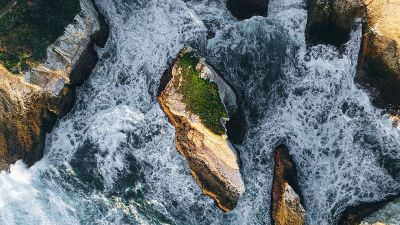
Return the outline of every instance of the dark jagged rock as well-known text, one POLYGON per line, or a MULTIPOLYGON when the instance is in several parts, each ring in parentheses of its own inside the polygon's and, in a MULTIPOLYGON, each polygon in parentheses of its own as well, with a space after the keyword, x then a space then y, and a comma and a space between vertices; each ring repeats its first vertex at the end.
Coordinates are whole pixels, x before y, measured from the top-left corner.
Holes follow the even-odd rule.
POLYGON ((363 12, 363 5, 362 0, 308 0, 308 18, 306 32, 307 42, 313 45, 318 44, 329 44, 337 46, 340 46, 349 40, 349 35, 356 17, 361 16, 363 12))
POLYGON ((227 0, 227 7, 236 18, 241 19, 246 19, 256 15, 265 16, 267 15, 269 0, 227 0))
POLYGON ((278 225, 302 225, 304 222, 305 211, 302 205, 302 200, 299 194, 301 193, 299 188, 297 176, 297 172, 296 167, 291 156, 289 155, 289 151, 286 146, 278 146, 275 152, 275 161, 274 176, 272 196, 272 218, 273 224, 278 225))
POLYGON ((389 197, 385 200, 377 202, 363 203, 353 206, 348 207, 343 213, 338 223, 338 225, 360 225, 364 218, 376 212, 384 207, 390 202, 397 198, 396 196, 392 196, 390 197, 389 197))

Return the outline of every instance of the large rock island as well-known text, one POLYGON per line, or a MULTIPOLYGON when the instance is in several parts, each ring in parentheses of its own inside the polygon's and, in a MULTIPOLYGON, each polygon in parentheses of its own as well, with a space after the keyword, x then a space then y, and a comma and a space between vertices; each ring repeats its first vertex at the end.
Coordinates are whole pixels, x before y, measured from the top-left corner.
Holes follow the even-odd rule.
POLYGON ((235 95, 232 90, 205 61, 193 49, 185 48, 180 53, 170 69, 165 72, 161 81, 158 100, 162 109, 176 130, 176 148, 187 160, 193 176, 205 194, 211 197, 222 210, 229 211, 236 207, 239 198, 244 191, 244 186, 239 169, 237 156, 226 135, 225 123, 228 119, 228 111, 237 109, 235 95))
POLYGON ((75 89, 88 75, 97 62, 97 55, 94 49, 94 44, 104 45, 106 39, 107 30, 104 23, 91 0, 55 1, 40 0, 42 1, 22 1, 13 6, 0 20, 0 28, 2 32, 0 36, 0 141, 0 170, 7 169, 9 165, 20 159, 31 165, 42 157, 46 132, 50 131, 58 118, 66 114, 71 107, 74 99, 75 89), (62 10, 59 14, 50 10, 62 10))

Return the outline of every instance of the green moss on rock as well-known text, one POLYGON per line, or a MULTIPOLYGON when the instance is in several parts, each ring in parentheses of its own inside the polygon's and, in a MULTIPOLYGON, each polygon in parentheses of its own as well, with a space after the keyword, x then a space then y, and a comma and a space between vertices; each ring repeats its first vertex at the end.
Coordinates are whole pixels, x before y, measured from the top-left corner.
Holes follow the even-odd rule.
POLYGON ((46 57, 46 50, 48 46, 54 42, 57 38, 63 34, 65 28, 68 24, 72 23, 75 16, 80 10, 80 4, 79 0, 23 0, 18 2, 16 6, 12 8, 10 12, 0 19, 0 60, 5 66, 9 70, 13 68, 13 72, 17 72, 25 67, 28 62, 38 62, 46 57))
POLYGON ((182 76, 182 81, 178 89, 183 96, 183 100, 186 105, 188 110, 198 115, 205 126, 217 134, 225 134, 225 129, 221 122, 221 118, 228 118, 228 115, 219 95, 218 86, 215 82, 213 82, 208 79, 204 79, 200 77, 200 69, 195 69, 200 59, 192 50, 188 52, 184 53, 183 57, 178 60, 177 65, 181 72, 178 76, 182 76))

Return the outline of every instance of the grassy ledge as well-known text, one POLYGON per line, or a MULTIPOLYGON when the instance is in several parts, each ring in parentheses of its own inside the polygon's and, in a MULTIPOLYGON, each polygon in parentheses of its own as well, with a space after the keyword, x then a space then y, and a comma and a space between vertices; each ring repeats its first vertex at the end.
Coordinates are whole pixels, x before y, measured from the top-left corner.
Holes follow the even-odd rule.
MULTIPOLYGON (((5 16, 0 19, 0 62, 10 71, 17 73, 26 68, 28 64, 38 62, 46 57, 46 48, 55 41, 58 37, 62 35, 66 26, 73 22, 75 15, 81 10, 79 0, 18 0, 17 5, 10 10, 5 16)), ((6 0, 0 0, 0 6, 5 5, 10 1, 6 0)), ((2 6, 0 10, 4 8, 2 6)))
MULTIPOLYGON (((194 51, 190 51, 183 54, 183 57, 178 60, 177 65, 178 69, 181 69, 181 73, 177 74, 182 77, 181 85, 178 87, 178 91, 183 95, 183 100, 186 105, 188 110, 198 115, 205 126, 215 133, 218 134, 224 134, 225 132, 224 126, 221 123, 221 118, 228 118, 228 114, 220 98, 217 84, 207 79, 200 78, 200 71, 195 69, 199 61, 199 57, 195 55, 194 51)), ((177 81, 181 80, 179 76, 176 80, 177 81)))

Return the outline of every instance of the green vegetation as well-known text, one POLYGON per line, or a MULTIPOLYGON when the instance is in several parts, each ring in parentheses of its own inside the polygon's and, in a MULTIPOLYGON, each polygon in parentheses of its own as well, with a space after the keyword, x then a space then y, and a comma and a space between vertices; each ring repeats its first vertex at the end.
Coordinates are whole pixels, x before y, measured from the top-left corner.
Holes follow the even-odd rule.
MULTIPOLYGON (((34 63, 45 58, 47 47, 63 34, 65 28, 68 24, 72 23, 75 16, 80 10, 80 5, 79 0, 20 0, 17 4, 10 12, 0 19, 0 60, 6 68, 14 72, 18 72, 26 67, 28 63, 34 63)), ((0 0, 0 6, 6 4, 7 0, 0 0)))
POLYGON ((187 52, 177 63, 178 67, 182 69, 181 75, 183 79, 179 90, 185 98, 183 99, 189 110, 198 115, 205 126, 217 134, 224 134, 225 130, 220 121, 221 118, 228 118, 228 115, 218 93, 218 87, 216 83, 200 77, 200 71, 196 70, 196 66, 198 63, 199 59, 194 52, 187 52))

